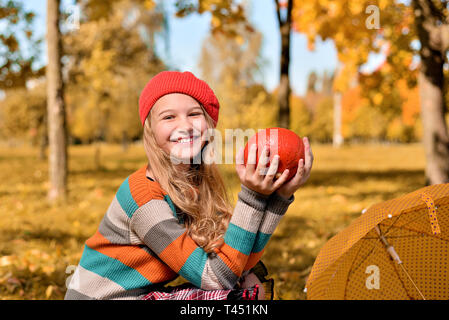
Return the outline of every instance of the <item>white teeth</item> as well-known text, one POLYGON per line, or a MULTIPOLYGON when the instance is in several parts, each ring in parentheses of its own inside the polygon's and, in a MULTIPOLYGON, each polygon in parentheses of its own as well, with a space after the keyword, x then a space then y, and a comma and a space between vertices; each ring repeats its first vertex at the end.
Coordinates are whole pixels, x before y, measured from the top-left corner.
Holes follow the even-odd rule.
POLYGON ((193 139, 191 138, 187 138, 189 139, 182 139, 178 140, 178 143, 189 143, 193 141, 193 139))

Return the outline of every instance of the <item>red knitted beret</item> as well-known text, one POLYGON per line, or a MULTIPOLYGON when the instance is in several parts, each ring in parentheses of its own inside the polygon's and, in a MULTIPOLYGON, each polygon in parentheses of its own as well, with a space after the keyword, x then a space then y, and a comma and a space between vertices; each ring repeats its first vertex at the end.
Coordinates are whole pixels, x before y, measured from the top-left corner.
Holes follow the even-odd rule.
POLYGON ((158 99, 167 94, 172 93, 182 93, 191 96, 199 102, 214 121, 214 127, 217 124, 219 111, 219 103, 213 91, 208 85, 207 83, 197 78, 190 72, 164 71, 154 76, 146 85, 140 94, 139 103, 139 113, 142 124, 143 125, 151 109, 158 99))

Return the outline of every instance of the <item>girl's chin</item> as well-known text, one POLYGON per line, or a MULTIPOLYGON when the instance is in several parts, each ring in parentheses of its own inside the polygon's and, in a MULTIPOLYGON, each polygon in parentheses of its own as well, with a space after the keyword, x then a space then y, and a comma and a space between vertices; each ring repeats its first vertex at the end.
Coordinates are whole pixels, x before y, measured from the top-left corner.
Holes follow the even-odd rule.
POLYGON ((174 150, 172 149, 170 153, 172 160, 173 158, 183 162, 184 163, 191 163, 196 156, 200 154, 201 150, 202 149, 196 150, 195 149, 185 150, 188 148, 179 150, 174 150))

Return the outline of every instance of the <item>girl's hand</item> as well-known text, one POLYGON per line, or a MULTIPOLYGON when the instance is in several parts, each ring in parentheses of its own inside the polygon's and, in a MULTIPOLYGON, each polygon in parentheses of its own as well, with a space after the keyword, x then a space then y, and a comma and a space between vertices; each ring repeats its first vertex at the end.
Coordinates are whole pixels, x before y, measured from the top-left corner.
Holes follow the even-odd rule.
POLYGON ((298 167, 296 174, 293 178, 279 188, 276 192, 279 195, 287 199, 289 199, 299 187, 303 185, 308 179, 310 175, 314 158, 312 152, 307 136, 303 140, 305 151, 305 162, 301 159, 299 160, 298 167))
POLYGON ((257 301, 258 300, 265 300, 265 290, 262 284, 258 278, 255 274, 251 272, 247 275, 244 278, 240 286, 242 287, 240 288, 250 288, 256 285, 256 283, 259 287, 259 292, 257 301))
POLYGON ((259 160, 257 166, 255 165, 257 156, 257 144, 252 144, 250 148, 247 161, 247 165, 244 164, 244 149, 241 147, 236 156, 236 170, 242 184, 252 190, 260 193, 266 195, 273 193, 277 189, 286 181, 288 174, 288 170, 285 170, 281 176, 277 180, 273 181, 279 165, 279 155, 274 156, 269 168, 265 168, 269 160, 269 148, 265 147, 263 149, 259 160))

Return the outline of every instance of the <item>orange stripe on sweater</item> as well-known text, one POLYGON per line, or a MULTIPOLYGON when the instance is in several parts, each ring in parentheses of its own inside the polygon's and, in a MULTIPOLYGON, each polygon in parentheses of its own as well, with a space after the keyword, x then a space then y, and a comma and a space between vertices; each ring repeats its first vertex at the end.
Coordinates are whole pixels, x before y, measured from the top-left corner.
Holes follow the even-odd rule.
POLYGON ((92 249, 119 261, 128 266, 134 269, 151 282, 154 283, 163 281, 173 279, 178 275, 166 265, 140 247, 132 245, 114 244, 107 239, 98 231, 94 235, 86 241, 86 245, 92 249))
POLYGON ((258 262, 261 258, 263 254, 264 250, 264 248, 262 251, 255 253, 251 253, 249 257, 246 265, 244 269, 244 271, 246 271, 252 269, 258 262))
POLYGON ((234 274, 240 277, 242 273, 248 259, 248 256, 224 243, 220 249, 216 251, 218 255, 227 266, 232 270, 234 274))
MULTIPOLYGON (((194 250, 198 248, 198 246, 190 236, 188 236, 186 231, 163 250, 160 255, 161 259, 176 272, 180 270, 194 250)), ((215 250, 216 253, 235 275, 240 276, 242 273, 248 259, 248 256, 244 254, 224 243, 220 248, 215 250)))
POLYGON ((194 250, 198 248, 197 244, 194 241, 191 237, 187 235, 187 231, 180 236, 166 247, 159 255, 162 260, 176 272, 180 270, 194 250))
POLYGON ((146 176, 146 172, 147 164, 129 176, 128 181, 132 197, 139 207, 146 203, 152 199, 164 199, 165 192, 160 187, 159 183, 148 180, 146 176))

